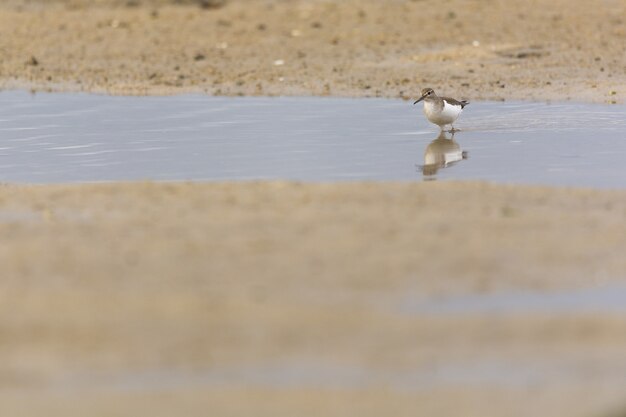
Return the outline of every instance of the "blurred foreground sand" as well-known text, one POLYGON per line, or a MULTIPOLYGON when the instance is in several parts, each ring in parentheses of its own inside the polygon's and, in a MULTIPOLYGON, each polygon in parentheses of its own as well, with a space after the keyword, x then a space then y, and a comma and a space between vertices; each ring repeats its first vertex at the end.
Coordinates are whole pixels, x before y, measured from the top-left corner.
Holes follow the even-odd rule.
POLYGON ((324 185, 266 182, 241 184, 122 184, 66 186, 6 186, 0 189, 0 226, 5 243, 0 250, 0 387, 2 415, 23 416, 142 415, 301 416, 448 415, 480 416, 595 415, 623 397, 626 368, 626 318, 623 313, 577 311, 505 311, 499 315, 460 311, 443 314, 411 312, 410 301, 517 291, 547 292, 621 285, 626 274, 626 193, 491 185, 479 183, 363 184, 324 185))

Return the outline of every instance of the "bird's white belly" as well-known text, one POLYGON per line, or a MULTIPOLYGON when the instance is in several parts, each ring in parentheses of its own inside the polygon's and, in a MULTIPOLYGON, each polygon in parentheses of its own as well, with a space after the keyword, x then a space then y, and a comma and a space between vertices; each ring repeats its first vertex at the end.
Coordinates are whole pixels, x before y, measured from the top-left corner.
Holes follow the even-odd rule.
POLYGON ((462 106, 455 106, 451 105, 444 101, 444 107, 440 112, 434 103, 424 102, 424 112, 428 120, 433 123, 441 126, 453 123, 458 117, 462 111, 462 106))

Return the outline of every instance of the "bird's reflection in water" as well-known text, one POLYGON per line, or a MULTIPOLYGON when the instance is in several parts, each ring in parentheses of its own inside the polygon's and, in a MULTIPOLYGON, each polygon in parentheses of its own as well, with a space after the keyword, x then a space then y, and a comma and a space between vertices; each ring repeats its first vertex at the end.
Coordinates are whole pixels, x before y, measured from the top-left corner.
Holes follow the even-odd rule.
POLYGON ((439 169, 446 168, 464 159, 467 159, 467 152, 462 150, 460 146, 454 139, 454 133, 449 138, 443 130, 438 137, 428 145, 424 153, 424 165, 418 166, 419 169, 423 174, 426 180, 433 180, 439 169))

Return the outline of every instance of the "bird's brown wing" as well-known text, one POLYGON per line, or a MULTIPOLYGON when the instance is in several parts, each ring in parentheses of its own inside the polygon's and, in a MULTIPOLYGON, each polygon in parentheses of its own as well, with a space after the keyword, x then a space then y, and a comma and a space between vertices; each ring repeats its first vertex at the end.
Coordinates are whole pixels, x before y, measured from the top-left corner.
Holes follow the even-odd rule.
POLYGON ((452 105, 458 106, 462 106, 460 107, 463 108, 470 102, 463 100, 459 101, 455 99, 446 97, 442 97, 442 98, 452 105))

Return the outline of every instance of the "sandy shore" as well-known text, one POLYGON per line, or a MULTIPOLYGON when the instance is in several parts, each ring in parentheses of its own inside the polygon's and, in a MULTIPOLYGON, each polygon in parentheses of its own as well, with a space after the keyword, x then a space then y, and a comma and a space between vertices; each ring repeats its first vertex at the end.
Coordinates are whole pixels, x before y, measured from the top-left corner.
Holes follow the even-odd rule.
MULTIPOLYGON (((623 406, 626 369, 626 316, 595 299, 590 309, 542 307, 542 297, 557 294, 599 294, 624 291, 626 276, 626 192, 496 185, 481 183, 388 183, 310 184, 262 182, 237 184, 127 184, 24 186, 0 186, 0 348, 0 411, 11 416, 344 416, 599 416, 623 406), (505 307, 492 313, 472 309, 472 299, 482 303, 522 295, 521 309, 505 307), (435 313, 441 305, 451 305, 451 311, 435 313)), ((0 4, 0 87, 138 94, 321 95, 411 97, 424 85, 467 99, 524 99, 623 102, 626 92, 626 1, 592 2, 556 0, 512 1, 331 1, 232 0, 214 7, 158 1, 73 0, 49 2, 10 0, 0 4)))
POLYGON ((12 0, 0 6, 0 87, 96 91, 118 94, 168 94, 193 91, 217 95, 320 95, 414 97, 422 87, 429 86, 450 95, 472 100, 493 99, 579 100, 599 102, 624 102, 626 90, 626 2, 617 0, 597 2, 560 0, 448 1, 359 0, 325 1, 229 0, 223 7, 173 6, 166 1, 73 0, 46 2, 12 0))
POLYGON ((538 310, 531 314, 513 310, 494 315, 462 310, 445 314, 411 312, 411 303, 480 295, 525 292, 535 293, 621 287, 626 271, 622 248, 626 247, 626 193, 461 183, 308 185, 268 182, 243 184, 128 184, 26 187, 6 186, 0 189, 2 235, 11 242, 0 250, 1 335, 0 401, 6 413, 23 416, 87 415, 98 409, 104 415, 168 415, 183 409, 188 416, 213 415, 302 415, 311 416, 380 415, 391 410, 398 415, 462 414, 472 416, 581 415, 593 415, 622 399, 626 356, 626 319, 622 312, 538 310))

